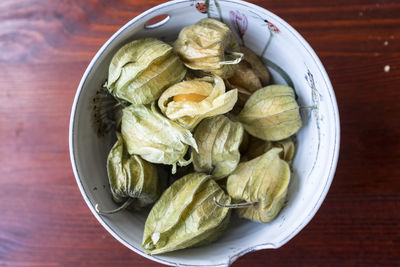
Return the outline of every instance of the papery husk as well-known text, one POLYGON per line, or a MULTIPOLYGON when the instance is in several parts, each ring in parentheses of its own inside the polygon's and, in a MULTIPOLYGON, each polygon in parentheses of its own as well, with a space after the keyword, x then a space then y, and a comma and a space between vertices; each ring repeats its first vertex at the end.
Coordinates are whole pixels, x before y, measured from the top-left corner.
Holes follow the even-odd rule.
POLYGON ((250 94, 261 88, 262 86, 260 79, 257 77, 250 64, 251 63, 245 62, 247 61, 242 60, 238 65, 232 77, 228 79, 230 84, 234 88, 241 88, 246 91, 250 93, 250 94))
POLYGON ((283 151, 280 154, 281 159, 287 161, 290 165, 294 157, 296 148, 292 138, 288 138, 288 139, 283 140, 271 143, 273 147, 278 147, 282 148, 283 151))
POLYGON ((144 159, 150 162, 173 165, 173 174, 175 171, 176 164, 183 166, 187 165, 192 161, 183 159, 189 147, 190 146, 197 151, 197 144, 190 131, 184 128, 177 123, 163 116, 159 111, 154 102, 150 105, 132 105, 123 109, 121 132, 129 153, 139 155, 144 159))
POLYGON ((270 75, 268 70, 266 67, 255 53, 249 49, 243 46, 240 46, 241 51, 244 55, 244 57, 235 70, 233 76, 225 81, 226 87, 230 89, 236 88, 238 91, 238 101, 233 109, 233 113, 237 115, 242 109, 252 93, 266 85, 270 84, 270 75))
POLYGON ((230 213, 229 209, 220 207, 214 204, 214 200, 226 204, 230 204, 230 198, 218 185, 210 176, 202 173, 193 173, 185 176, 178 180, 165 191, 150 212, 146 220, 142 244, 147 254, 159 254, 194 246, 202 245, 214 241, 226 226, 230 213))
POLYGON ((269 141, 275 141, 285 139, 296 133, 301 128, 302 123, 299 111, 299 107, 295 99, 295 95, 293 89, 287 86, 279 85, 271 85, 261 88, 252 94, 241 111, 237 118, 244 126, 246 130, 252 135, 261 139, 269 141))
POLYGON ((176 84, 168 88, 161 96, 158 102, 161 112, 165 114, 168 118, 177 122, 188 130, 193 130, 200 121, 205 118, 229 112, 234 106, 237 99, 237 90, 231 90, 225 93, 225 86, 223 81, 218 75, 213 77, 205 77, 182 82, 176 84), (177 95, 183 95, 185 94, 195 94, 207 96, 205 99, 199 102, 184 101, 174 102, 173 97, 177 95))
POLYGON ((155 166, 147 162, 137 155, 129 155, 127 151, 121 135, 117 132, 117 140, 109 152, 107 160, 107 172, 112 196, 115 202, 122 203, 126 201, 130 198, 133 198, 132 206, 135 208, 139 208, 144 207, 153 203, 161 196, 161 187, 155 166))
POLYGON ((253 136, 250 136, 247 149, 241 153, 243 154, 240 161, 248 161, 260 156, 266 152, 273 148, 282 148, 282 152, 279 154, 280 158, 291 164, 294 157, 295 151, 295 146, 292 138, 288 138, 283 140, 273 142, 269 141, 262 140, 253 136))
POLYGON ((242 46, 240 46, 240 50, 244 55, 243 61, 244 61, 250 64, 252 70, 256 76, 257 77, 258 77, 261 82, 262 86, 267 86, 270 82, 270 74, 267 68, 266 67, 257 55, 250 49, 246 47, 242 46))
POLYGON ((194 169, 198 172, 210 173, 215 180, 221 179, 229 175, 236 167, 240 159, 239 147, 242 141, 244 130, 241 123, 232 121, 222 114, 217 116, 205 119, 199 124, 194 133, 194 137, 198 145, 198 152, 192 151, 194 169))
POLYGON ((245 202, 254 204, 247 207, 236 209, 239 216, 245 218, 258 222, 266 223, 271 221, 277 216, 283 205, 285 200, 290 179, 290 169, 288 163, 278 157, 282 150, 281 148, 272 148, 267 152, 260 156, 250 161, 240 163, 234 172, 228 177, 227 184, 227 190, 234 203, 238 203, 245 202))
POLYGON ((262 155, 273 147, 271 141, 267 141, 257 138, 253 136, 249 135, 248 147, 247 147, 246 151, 242 152, 241 162, 243 162, 251 160, 262 155))
POLYGON ((238 91, 238 97, 236 102, 231 112, 232 114, 237 115, 240 113, 244 106, 247 101, 251 95, 253 93, 240 86, 236 85, 230 83, 229 80, 225 79, 224 82, 227 89, 231 90, 233 89, 238 91))
POLYGON ((159 40, 152 38, 147 38, 130 42, 119 49, 112 59, 109 68, 108 80, 106 84, 109 91, 117 98, 125 100, 133 104, 147 104, 157 100, 164 90, 171 85, 183 79, 186 73, 186 69, 177 55, 173 52, 173 48, 169 45, 159 40))
POLYGON ((241 61, 243 55, 240 51, 239 46, 231 31, 227 25, 215 19, 206 18, 197 22, 196 24, 188 26, 182 29, 174 45, 174 49, 188 68, 195 70, 200 70, 220 76, 223 78, 228 78, 232 76, 237 64, 241 61))

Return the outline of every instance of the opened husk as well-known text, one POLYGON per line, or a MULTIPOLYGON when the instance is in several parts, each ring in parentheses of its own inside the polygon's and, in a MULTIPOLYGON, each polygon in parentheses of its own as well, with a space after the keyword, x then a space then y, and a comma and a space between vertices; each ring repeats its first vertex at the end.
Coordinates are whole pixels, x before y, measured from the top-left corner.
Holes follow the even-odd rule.
POLYGON ((243 123, 244 127, 250 134, 263 140, 274 141, 285 139, 296 133, 301 128, 302 123, 299 111, 299 107, 295 99, 295 95, 293 89, 287 86, 279 85, 271 85, 260 89, 253 93, 238 116, 238 120, 243 123))
POLYGON ((106 84, 109 91, 116 97, 127 101, 133 104, 147 104, 158 99, 162 92, 169 86, 183 79, 186 73, 186 70, 182 62, 174 52, 171 46, 159 40, 152 38, 147 38, 130 42, 119 49, 112 59, 109 68, 108 80, 106 84))
POLYGON ((205 119, 199 124, 194 133, 194 137, 198 144, 198 152, 192 150, 194 168, 198 172, 202 172, 211 174, 215 180, 228 176, 236 167, 240 159, 239 147, 242 141, 244 130, 242 125, 238 122, 234 122, 223 115, 219 115, 214 117, 205 119))
POLYGON ((218 237, 226 226, 230 215, 229 209, 219 207, 214 203, 214 199, 219 202, 226 204, 230 204, 230 198, 209 175, 198 173, 193 173, 185 176, 178 180, 165 191, 150 212, 146 220, 143 238, 142 245, 148 254, 159 254, 194 246, 203 245, 213 241, 218 237))
POLYGON ((183 158, 186 153, 189 145, 197 150, 197 144, 190 131, 184 128, 177 123, 163 116, 158 110, 154 102, 150 105, 132 105, 123 109, 121 132, 126 143, 129 154, 135 154, 139 155, 144 159, 150 162, 173 165, 173 173, 175 172, 176 164, 183 166, 187 165, 192 161, 188 161, 183 158))
POLYGON ((158 102, 160 109, 166 116, 172 120, 174 120, 187 129, 193 130, 198 123, 204 118, 226 113, 232 109, 237 99, 237 90, 231 90, 225 93, 225 86, 223 80, 217 76, 212 77, 207 77, 181 82, 176 84, 167 89, 161 96, 158 102), (206 97, 200 101, 175 101, 174 98, 183 95, 198 95, 206 97))
POLYGON ((209 18, 205 18, 197 22, 196 24, 183 28, 179 34, 178 38, 174 44, 174 49, 188 68, 196 70, 201 70, 205 72, 215 74, 224 78, 228 78, 232 76, 237 63, 241 61, 243 55, 240 51, 239 46, 228 26, 218 20, 209 18))
POLYGON ((244 202, 253 204, 247 207, 236 209, 239 216, 258 222, 266 223, 272 221, 277 215, 281 209, 285 200, 290 179, 290 171, 288 163, 281 159, 279 155, 283 149, 279 148, 272 148, 267 152, 251 161, 240 163, 234 172, 228 177, 227 184, 227 190, 233 202, 238 203, 244 202))

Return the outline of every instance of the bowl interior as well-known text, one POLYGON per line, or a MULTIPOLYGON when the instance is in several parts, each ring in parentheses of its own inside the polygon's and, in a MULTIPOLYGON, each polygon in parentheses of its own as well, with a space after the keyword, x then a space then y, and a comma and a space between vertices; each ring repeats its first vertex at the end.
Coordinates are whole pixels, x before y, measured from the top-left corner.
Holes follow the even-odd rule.
POLYGON ((208 11, 203 1, 182 1, 170 2, 156 7, 144 13, 127 24, 104 45, 92 61, 83 77, 77 92, 71 116, 70 139, 71 159, 77 181, 85 200, 98 220, 114 237, 133 250, 147 257, 165 264, 196 265, 227 265, 241 255, 250 251, 265 248, 277 248, 289 240, 308 223, 321 204, 329 188, 336 166, 339 142, 339 121, 335 97, 328 78, 322 65, 313 51, 297 32, 281 19, 266 10, 245 2, 219 0, 210 2, 208 11), (312 106, 314 109, 302 109, 303 128, 297 134, 297 148, 286 205, 274 221, 267 224, 256 223, 233 217, 229 227, 221 238, 215 243, 197 248, 187 249, 158 256, 148 256, 144 254, 141 244, 146 216, 146 212, 136 213, 125 211, 109 216, 99 216, 94 210, 94 206, 97 202, 105 209, 114 209, 116 205, 111 198, 106 171, 106 157, 115 139, 112 135, 102 138, 98 138, 91 125, 90 99, 107 78, 109 63, 114 53, 124 44, 132 40, 147 37, 155 37, 168 42, 174 41, 182 28, 208 16, 223 19, 231 28, 240 42, 262 56, 272 75, 275 83, 294 86, 300 106, 312 106), (143 27, 149 19, 164 14, 170 17, 151 29, 143 27))

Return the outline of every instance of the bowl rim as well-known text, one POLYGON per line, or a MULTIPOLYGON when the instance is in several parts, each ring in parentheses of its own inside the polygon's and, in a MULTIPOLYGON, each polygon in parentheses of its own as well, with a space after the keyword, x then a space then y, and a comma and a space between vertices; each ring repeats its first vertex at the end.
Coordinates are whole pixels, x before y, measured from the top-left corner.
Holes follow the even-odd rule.
MULTIPOLYGON (((262 7, 256 5, 242 0, 218 0, 221 2, 225 2, 243 5, 248 8, 254 9, 259 12, 264 13, 278 21, 284 28, 294 36, 308 53, 310 57, 314 62, 322 76, 326 87, 329 94, 333 110, 334 126, 335 126, 333 152, 333 156, 329 167, 328 178, 320 195, 314 206, 301 223, 283 239, 277 243, 263 243, 244 249, 229 256, 227 263, 220 263, 211 265, 205 264, 179 264, 179 266, 228 266, 241 256, 250 252, 270 248, 278 248, 284 245, 306 226, 314 216, 324 201, 333 179, 337 165, 340 146, 340 124, 338 108, 334 91, 326 70, 315 52, 308 43, 296 30, 280 17, 262 7)), ((76 182, 83 197, 91 212, 103 227, 117 240, 131 250, 142 256, 154 261, 171 266, 177 265, 177 263, 166 260, 153 255, 149 255, 144 253, 140 250, 127 242, 124 238, 114 231, 101 217, 96 211, 93 204, 88 197, 81 181, 76 162, 74 144, 74 124, 76 116, 76 110, 82 90, 89 74, 100 57, 109 45, 113 41, 127 29, 142 18, 163 8, 186 2, 190 3, 194 0, 174 0, 153 7, 135 17, 124 25, 107 40, 94 56, 85 71, 81 79, 77 89, 71 109, 69 128, 69 143, 70 159, 76 182)))

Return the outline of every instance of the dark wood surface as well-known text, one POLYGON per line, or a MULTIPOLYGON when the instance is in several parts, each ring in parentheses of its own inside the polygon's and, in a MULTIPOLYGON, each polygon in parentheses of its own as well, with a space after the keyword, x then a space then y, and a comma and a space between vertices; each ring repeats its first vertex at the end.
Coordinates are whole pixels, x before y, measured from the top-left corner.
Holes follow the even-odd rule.
MULTIPOLYGON (((142 12, 162 2, 157 0, 120 0, 61 1, 49 0, 0 0, 0 266, 161 266, 130 251, 106 232, 90 212, 77 187, 70 163, 68 147, 68 127, 70 111, 74 95, 82 74, 93 56, 105 41, 124 24, 142 12)), ((277 14, 298 30, 312 46, 325 66, 335 90, 341 118, 341 150, 336 174, 326 200, 310 223, 293 239, 280 249, 253 252, 238 259, 232 266, 400 266, 400 39, 400 2, 396 0, 291 0, 283 1, 251 1, 277 14), (390 66, 390 70, 385 73, 384 66, 390 66)))

